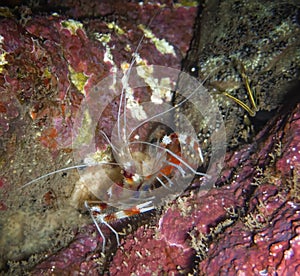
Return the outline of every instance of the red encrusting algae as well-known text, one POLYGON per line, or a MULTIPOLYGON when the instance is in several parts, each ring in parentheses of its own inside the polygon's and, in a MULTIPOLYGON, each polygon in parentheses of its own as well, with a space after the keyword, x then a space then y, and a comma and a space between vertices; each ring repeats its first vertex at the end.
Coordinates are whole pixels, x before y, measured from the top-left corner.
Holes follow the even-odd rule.
MULTIPOLYGON (((300 126, 300 103, 291 110, 285 110, 268 123, 256 136, 252 143, 227 154, 225 167, 214 189, 200 193, 187 191, 183 196, 165 206, 155 223, 138 227, 136 231, 124 237, 119 248, 113 243, 109 251, 114 256, 101 256, 102 237, 95 236, 95 227, 91 225, 84 226, 76 235, 73 241, 56 253, 49 251, 49 255, 30 272, 34 275, 88 273, 93 276, 108 270, 113 275, 135 273, 139 275, 194 273, 205 275, 214 275, 220 272, 227 275, 248 274, 271 275, 275 273, 282 275, 299 275, 300 249, 300 190, 299 186, 300 160, 299 130, 300 126)), ((19 111, 25 106, 25 114, 29 114, 34 123, 43 129, 37 140, 52 152, 56 152, 62 147, 68 147, 70 139, 73 118, 82 99, 99 80, 107 75, 112 67, 112 62, 103 62, 105 47, 98 41, 90 38, 96 29, 101 33, 109 32, 109 28, 100 20, 92 19, 74 31, 67 28, 68 24, 74 23, 65 16, 52 15, 50 16, 35 16, 23 26, 10 18, 1 19, 1 29, 0 34, 3 38, 1 45, 5 54, 6 64, 1 67, 0 85, 2 98, 0 104, 0 136, 8 135, 11 127, 29 125, 19 111)), ((165 65, 179 68, 181 52, 186 52, 189 44, 195 9, 180 8, 173 13, 168 9, 156 18, 153 23, 153 30, 163 30, 167 40, 172 42, 180 50, 178 55, 173 58, 169 55, 153 54, 154 47, 145 38, 145 47, 141 49, 141 54, 144 58, 151 52, 149 63, 161 62, 165 65), (172 28, 167 30, 164 23, 168 20, 181 28, 179 32, 172 28)), ((92 9, 102 15, 120 7, 120 21, 130 15, 140 17, 145 25, 153 14, 153 7, 149 4, 142 6, 135 3, 128 4, 131 8, 123 8, 118 1, 115 8, 109 4, 97 5, 92 9)), ((130 62, 131 54, 123 50, 128 41, 138 41, 142 34, 139 30, 130 31, 134 26, 134 21, 127 24, 128 34, 122 42, 121 35, 113 36, 110 43, 115 61, 118 66, 124 61, 130 62)), ((67 11, 73 15, 81 16, 85 12, 76 6, 67 11)), ((115 227, 120 230, 126 222, 120 221, 115 223, 115 227)), ((105 112, 107 128, 111 126, 109 116, 105 112)), ((0 201, 1 212, 6 210, 5 202, 0 201)), ((112 110, 112 119, 116 117, 117 110, 112 110)), ((0 186, 8 185, 1 177, 0 186)), ((196 180, 193 186, 202 185, 196 180)))

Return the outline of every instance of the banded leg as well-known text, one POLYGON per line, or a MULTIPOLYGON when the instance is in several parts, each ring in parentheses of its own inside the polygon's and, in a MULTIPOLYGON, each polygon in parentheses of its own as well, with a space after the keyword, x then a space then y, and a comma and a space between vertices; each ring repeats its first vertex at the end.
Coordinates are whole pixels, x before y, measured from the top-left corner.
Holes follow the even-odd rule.
POLYGON ((108 214, 104 213, 108 206, 106 204, 102 204, 100 203, 96 205, 90 206, 89 205, 87 201, 85 201, 85 206, 89 212, 92 219, 99 233, 103 240, 102 248, 102 252, 105 252, 106 239, 99 225, 99 224, 103 224, 105 225, 115 234, 118 246, 120 246, 120 242, 119 235, 117 232, 109 223, 111 221, 123 219, 129 217, 143 213, 153 210, 155 208, 152 203, 152 201, 148 201, 144 203, 140 204, 128 209, 118 211, 114 213, 110 214, 108 214))

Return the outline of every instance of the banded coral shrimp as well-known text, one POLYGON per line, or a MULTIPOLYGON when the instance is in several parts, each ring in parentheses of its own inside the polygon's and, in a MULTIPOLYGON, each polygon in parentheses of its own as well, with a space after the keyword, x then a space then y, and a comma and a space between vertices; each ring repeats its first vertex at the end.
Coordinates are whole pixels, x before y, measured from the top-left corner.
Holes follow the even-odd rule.
MULTIPOLYGON (((110 162, 98 158, 104 154, 97 148, 93 139, 83 138, 84 133, 94 133, 102 112, 111 99, 104 103, 98 98, 101 94, 97 88, 95 94, 87 101, 81 105, 81 111, 74 127, 74 153, 75 161, 85 159, 83 164, 65 168, 44 175, 25 184, 22 188, 29 186, 35 182, 58 172, 79 168, 80 180, 76 183, 72 198, 74 205, 83 205, 88 209, 100 235, 103 239, 102 249, 104 252, 106 240, 98 224, 105 224, 115 234, 118 244, 120 244, 118 234, 109 224, 112 220, 126 217, 149 211, 162 204, 167 199, 173 199, 185 189, 194 177, 194 175, 211 177, 204 173, 195 171, 199 165, 203 161, 202 153, 192 126, 185 119, 184 130, 174 126, 170 123, 169 114, 177 108, 166 104, 160 104, 158 113, 156 104, 152 102, 143 103, 142 107, 146 114, 142 119, 132 118, 132 114, 127 111, 121 114, 122 103, 119 107, 118 118, 110 139, 104 132, 100 132, 107 140, 111 150, 110 162), (166 125, 174 131, 169 135, 164 135, 160 141, 154 143, 139 140, 137 132, 145 125, 153 122, 166 125), (91 205, 87 201, 92 198, 90 192, 103 203, 91 205), (106 213, 108 205, 122 210, 115 213, 106 213), (91 118, 88 125, 86 117, 91 118), (194 153, 191 159, 190 152, 194 153)), ((134 77, 131 81, 126 74, 108 79, 98 85, 103 89, 108 90, 116 79, 122 88, 120 98, 123 99, 124 110, 127 110, 128 92, 124 87, 124 83, 135 88, 142 79, 137 74, 137 70, 142 76, 142 71, 148 70, 153 67, 140 66, 136 68, 131 68, 135 61, 131 62, 129 73, 134 77)), ((171 68, 155 67, 161 77, 173 79, 173 86, 180 72, 171 68)), ((187 96, 187 100, 197 94, 201 94, 202 87, 195 81, 195 89, 187 96)), ((111 94, 114 98, 119 90, 115 89, 115 95, 111 94)), ((170 87, 161 87, 165 89, 170 87)))
MULTIPOLYGON (((183 187, 182 183, 187 183, 193 172, 182 164, 176 166, 167 165, 162 161, 171 161, 173 151, 184 161, 195 171, 198 166, 194 160, 186 162, 190 157, 187 151, 181 150, 179 140, 185 141, 185 136, 192 140, 197 138, 188 127, 188 122, 180 128, 170 131, 178 134, 178 138, 163 134, 154 142, 149 137, 145 126, 151 126, 153 119, 153 124, 162 124, 162 122, 168 122, 170 130, 173 122, 168 118, 175 109, 170 105, 164 105, 156 95, 150 103, 142 105, 146 115, 143 119, 138 119, 130 113, 137 114, 130 103, 131 92, 129 88, 123 91, 123 95, 126 95, 123 106, 118 114, 119 132, 117 124, 112 133, 107 132, 110 142, 110 146, 106 151, 98 148, 98 144, 92 145, 93 139, 101 113, 101 108, 105 109, 105 103, 102 102, 101 106, 92 106, 93 102, 100 104, 102 99, 90 97, 86 105, 82 104, 81 114, 86 116, 77 118, 78 128, 74 127, 74 142, 75 160, 79 165, 81 178, 76 185, 71 199, 75 206, 90 199, 90 191, 103 201, 123 210, 132 208, 132 213, 135 205, 145 204, 150 201, 150 205, 144 207, 158 206, 166 198, 173 198, 182 191, 183 187), (158 160, 157 155, 162 156, 158 163, 153 164, 153 171, 148 169, 137 175, 122 173, 119 166, 111 163, 125 164, 127 158, 133 159, 139 170, 145 170, 140 161, 148 157, 150 161, 158 160), (160 164, 167 170, 162 172, 167 176, 159 176, 161 183, 155 177, 160 164), (144 181, 144 175, 147 171, 154 178, 144 181), (82 124, 82 120, 92 118, 92 124, 82 124), (132 189, 119 189, 126 184, 132 189), (125 153, 123 157, 119 156, 118 150, 125 153), (168 137, 174 140, 168 146, 168 137), (111 146, 115 146, 115 151, 110 151, 111 146), (113 178, 113 183, 108 179, 108 175, 113 178), (118 181, 123 185, 112 185, 118 181), (160 139, 165 136, 165 144, 160 139), (135 153, 127 153, 126 148, 135 153), (153 117, 159 113, 162 117, 153 117), (184 170, 188 177, 184 177, 184 170), (126 129, 123 133, 119 130, 126 129), (170 149, 174 145, 174 151, 170 149), (102 177, 101 186, 99 181, 102 177), (118 162, 114 159, 120 158, 118 162), (136 130, 131 134, 131 130, 136 130)), ((116 95, 120 97, 122 86, 128 82, 132 86, 140 81, 145 86, 146 80, 151 83, 155 80, 167 91, 174 90, 179 71, 173 71, 167 68, 152 69, 149 65, 136 69, 132 68, 129 72, 132 80, 125 80, 122 73, 102 82, 97 87, 98 93, 105 90, 109 98, 107 102, 111 102, 116 95), (151 70, 157 73, 141 79, 140 74, 147 75, 151 70), (117 92, 112 92, 111 84, 120 88, 117 92), (118 81, 114 85, 114 78, 118 81)), ((101 219, 99 212, 99 204, 96 210, 89 202, 90 210, 93 214, 93 218, 101 219)), ((199 83, 193 82, 190 90, 186 89, 185 95, 191 95, 191 89, 198 89, 199 83)), ((32 188, 31 182, 26 190, 21 188, 21 192, 26 192, 32 188)), ((186 145, 193 153, 195 149, 190 146, 186 145)), ((202 159, 197 155, 198 160, 202 159)), ((162 90, 156 89, 156 92, 162 90)), ((179 160, 175 158, 176 163, 179 160)), ((143 207, 140 207, 139 213, 143 207)), ((94 92, 97 92, 95 87, 94 92)))

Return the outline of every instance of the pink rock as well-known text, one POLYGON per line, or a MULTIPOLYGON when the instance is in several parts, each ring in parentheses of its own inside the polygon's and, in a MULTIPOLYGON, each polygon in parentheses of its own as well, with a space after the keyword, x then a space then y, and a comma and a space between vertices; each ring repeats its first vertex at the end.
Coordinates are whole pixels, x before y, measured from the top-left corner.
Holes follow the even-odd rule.
MULTIPOLYGON (((296 154, 294 148, 299 149, 297 130, 300 120, 298 115, 300 108, 298 103, 291 113, 278 116, 276 122, 266 126, 257 136, 256 142, 260 140, 260 144, 245 147, 233 154, 228 154, 224 171, 232 171, 221 178, 217 185, 222 187, 197 195, 191 194, 173 202, 169 208, 162 214, 156 227, 157 231, 141 228, 134 234, 126 237, 123 245, 125 249, 130 243, 133 252, 150 247, 151 243, 160 246, 161 256, 158 267, 154 271, 158 273, 167 273, 171 271, 176 274, 182 272, 186 273, 198 270, 201 275, 215 275, 219 273, 226 275, 249 275, 260 274, 271 275, 276 272, 282 275, 297 275, 299 271, 299 234, 300 216, 299 193, 287 192, 286 182, 281 174, 287 175, 291 168, 286 159, 294 160, 292 164, 295 172, 300 168, 299 160, 290 156, 296 154), (272 137, 276 134, 279 138, 284 132, 286 139, 281 139, 283 153, 276 162, 276 168, 265 159, 266 171, 262 176, 254 166, 263 162, 262 152, 273 153, 278 149, 275 140, 268 137, 272 137), (173 249, 177 253, 181 250, 180 261, 177 266, 169 262, 166 258, 165 248, 173 249), (199 241, 199 232, 204 235, 201 254, 192 242, 192 236, 199 241), (224 185, 232 176, 233 169, 237 177, 228 185, 224 185), (198 268, 193 262, 197 257, 201 260, 198 268), (286 117, 288 118, 283 127, 280 122, 286 117), (269 136, 263 136, 267 131, 269 136)), ((112 273, 127 271, 127 265, 133 271, 143 274, 146 270, 141 269, 156 259, 156 247, 142 258, 126 257, 126 250, 119 248, 109 268, 112 273)), ((291 180, 292 185, 300 185, 295 183, 291 180)))
MULTIPOLYGON (((108 272, 113 275, 123 275, 135 273, 139 275, 199 273, 205 275, 272 275, 276 273, 280 275, 299 275, 300 249, 300 214, 299 196, 300 148, 299 144, 300 108, 299 103, 290 110, 283 110, 258 133, 253 143, 227 154, 223 174, 216 184, 217 188, 201 193, 186 191, 184 195, 165 206, 153 224, 137 227, 136 231, 121 239, 122 247, 116 248, 115 237, 105 230, 110 246, 103 258, 100 253, 102 242, 100 236, 92 237, 96 229, 92 224, 84 228, 69 245, 56 252, 52 252, 31 271, 33 275, 61 275, 78 274, 95 275, 108 272)), ((0 33, 4 38, 3 48, 7 53, 6 58, 9 63, 5 66, 0 83, 2 93, 7 96, 11 105, 8 113, 4 100, 0 106, 0 128, 1 126, 1 114, 9 115, 1 134, 8 131, 6 123, 11 124, 18 116, 18 105, 9 97, 13 95, 30 110, 32 119, 37 121, 45 130, 42 134, 46 147, 56 153, 60 145, 70 138, 70 132, 63 129, 65 122, 68 127, 72 127, 73 118, 82 99, 82 93, 70 83, 68 65, 76 71, 84 72, 90 78, 85 87, 88 93, 101 78, 107 76, 112 65, 102 62, 104 57, 104 47, 89 36, 99 27, 102 33, 109 30, 101 20, 89 20, 86 24, 87 33, 77 29, 76 36, 61 26, 64 16, 35 16, 26 23, 24 28, 12 19, 2 19, 1 23, 3 27, 0 33), (22 70, 22 79, 18 78, 17 70, 22 70), (41 87, 38 93, 33 87, 41 87), (41 38, 43 43, 37 41, 37 37, 41 38), (47 69, 50 74, 44 74, 47 69)), ((147 57, 149 62, 179 68, 181 56, 188 48, 191 37, 195 9, 179 8, 176 13, 167 8, 159 14, 153 22, 153 30, 163 38, 162 34, 179 49, 175 57, 158 54, 146 41, 140 51, 142 57, 147 57), (168 21, 179 27, 180 31, 165 26, 168 21)), ((115 5, 106 3, 92 5, 92 10, 98 15, 105 15, 112 11, 118 11, 120 21, 130 18, 135 19, 125 24, 128 34, 123 40, 116 36, 112 38, 111 45, 115 46, 113 53, 118 67, 124 60, 130 62, 131 55, 123 49, 129 40, 132 49, 141 36, 141 31, 136 30, 136 18, 147 24, 155 12, 150 4, 126 3, 117 0, 115 5)), ((73 6, 73 1, 49 1, 55 5, 63 5, 71 9, 66 12, 75 16, 90 15, 91 7, 88 3, 84 10, 73 6)), ((105 128, 111 127, 111 119, 116 117, 117 110, 109 110, 103 118, 105 128)), ((117 221, 113 226, 120 232, 126 221, 117 221)), ((20 119, 20 125, 27 124, 20 119)), ((1 202, 0 210, 6 204, 1 202)), ((200 184, 196 180, 193 187, 200 184)))

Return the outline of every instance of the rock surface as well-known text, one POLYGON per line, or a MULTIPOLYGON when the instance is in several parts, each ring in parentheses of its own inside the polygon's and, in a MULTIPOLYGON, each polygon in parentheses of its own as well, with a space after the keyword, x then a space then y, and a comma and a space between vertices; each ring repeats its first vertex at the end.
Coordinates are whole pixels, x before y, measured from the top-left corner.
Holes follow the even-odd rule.
MULTIPOLYGON (((155 15, 150 27, 158 41, 166 40, 175 50, 175 55, 161 53, 151 38, 144 38, 139 54, 151 64, 160 64, 178 69, 183 57, 189 48, 196 11, 196 7, 175 6, 169 1, 165 1, 166 9, 158 4, 140 4, 135 2, 105 1, 100 5, 93 1, 81 1, 84 5, 80 6, 71 1, 52 1, 47 7, 31 6, 19 1, 8 8, 1 8, 0 51, 0 169, 0 224, 1 238, 0 269, 8 275, 29 273, 33 275, 103 275, 197 274, 202 275, 300 275, 300 117, 299 84, 291 90, 285 86, 283 68, 290 65, 285 81, 289 81, 295 76, 294 67, 298 64, 290 63, 290 51, 283 51, 282 58, 284 62, 277 64, 268 81, 272 82, 274 74, 282 74, 278 87, 287 94, 286 101, 278 105, 279 99, 272 108, 278 108, 271 119, 256 131, 255 126, 240 120, 248 112, 231 101, 220 101, 224 110, 236 111, 238 115, 239 137, 245 135, 242 143, 233 142, 226 155, 224 168, 213 189, 198 192, 203 180, 195 179, 190 188, 176 200, 167 202, 161 209, 127 219, 117 221, 111 224, 121 235, 121 246, 117 247, 115 237, 107 228, 101 226, 107 241, 106 254, 101 253, 103 239, 99 236, 87 213, 70 207, 70 200, 78 175, 72 171, 56 174, 45 181, 20 190, 21 185, 45 173, 72 164, 71 131, 75 115, 82 100, 99 80, 107 76, 114 66, 120 67, 124 61, 128 63, 143 33, 138 24, 147 25, 155 15)), ((281 39, 271 38, 283 48, 290 43, 298 56, 299 48, 289 30, 283 29, 281 39), (279 40, 284 39, 287 33, 288 40, 281 44, 279 40)), ((116 117, 117 109, 110 108, 104 116, 104 127, 111 128, 111 119, 116 117)), ((259 89, 260 81, 269 74, 265 71, 253 79, 252 89, 259 89)), ((209 47, 200 59, 200 63, 216 58, 209 47)), ((271 101, 263 94, 261 108, 267 111, 271 101)), ((199 53, 193 53, 194 61, 189 54, 188 66, 195 65, 195 60, 199 61, 199 53)), ((211 1, 212 6, 204 7, 203 21, 217 1, 211 1)), ((229 66, 220 77, 221 81, 228 72, 239 75, 229 66)), ((298 13, 290 24, 300 25, 298 13)), ((287 17, 290 6, 286 6, 280 10, 287 17)), ((245 60, 255 54, 251 51, 242 56, 245 60)), ((206 40, 199 43, 203 46, 210 42, 207 35, 206 40)), ((223 50, 222 55, 232 51, 230 47, 223 50)), ((250 1, 248 8, 252 9, 256 1, 250 1)), ((299 33, 299 27, 292 33, 296 38, 299 33)), ((227 8, 224 0, 219 8, 227 8)), ((217 87, 210 79, 209 87, 217 87)), ((251 69, 248 63, 251 76, 257 68, 251 69)), ((235 38, 235 33, 231 33, 230 41, 235 38)), ((106 141, 98 137, 100 145, 106 141)), ((245 92, 243 84, 238 87, 245 92)), ((211 78, 218 79, 218 73, 211 78)), ((213 40, 213 45, 220 40, 213 40)), ((238 83, 243 83, 239 76, 238 83)))

